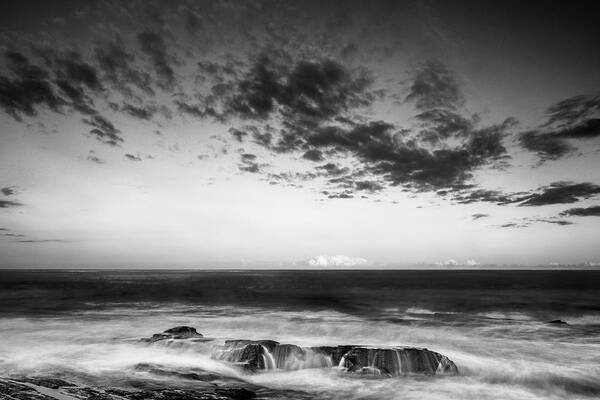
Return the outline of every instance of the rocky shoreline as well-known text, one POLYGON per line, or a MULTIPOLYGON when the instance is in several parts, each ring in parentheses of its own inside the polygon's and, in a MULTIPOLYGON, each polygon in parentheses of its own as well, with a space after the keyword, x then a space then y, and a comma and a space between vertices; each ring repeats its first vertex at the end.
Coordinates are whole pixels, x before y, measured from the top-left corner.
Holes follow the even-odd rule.
MULTIPOLYGON (((221 344, 214 344, 211 358, 230 364, 247 375, 269 370, 296 370, 312 368, 336 368, 347 375, 389 378, 416 374, 423 375, 455 375, 459 373, 457 366, 446 356, 424 348, 404 347, 377 347, 350 345, 303 347, 291 344, 284 344, 271 340, 228 340, 221 344)), ((18 376, 0 377, 0 399, 13 400, 231 400, 245 400, 265 396, 270 389, 251 384, 242 378, 229 376, 196 368, 184 371, 174 370, 157 364, 139 363, 133 366, 133 371, 146 373, 157 380, 134 380, 116 385, 90 385, 64 380, 65 376, 18 376), (176 383, 168 378, 177 378, 176 383)), ((149 346, 161 345, 174 346, 213 341, 199 333, 192 327, 178 326, 139 341, 149 346)))

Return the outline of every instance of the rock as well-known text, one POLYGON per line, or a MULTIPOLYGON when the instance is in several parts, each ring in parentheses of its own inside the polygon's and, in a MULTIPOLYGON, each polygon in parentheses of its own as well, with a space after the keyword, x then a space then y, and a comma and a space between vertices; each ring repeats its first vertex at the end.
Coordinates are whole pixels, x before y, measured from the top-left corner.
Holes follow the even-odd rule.
POLYGON ((203 388, 184 389, 171 387, 150 389, 144 388, 144 390, 101 387, 76 386, 64 381, 51 377, 40 378, 36 377, 29 378, 9 379, 0 377, 0 399, 21 400, 46 400, 67 399, 76 400, 80 399, 93 400, 248 400, 255 397, 255 392, 245 388, 235 387, 217 387, 213 385, 203 388), (31 383, 33 380, 47 385, 43 386, 31 383), (47 387, 54 386, 54 388, 47 387))
POLYGON ((317 352, 325 355, 331 358, 331 361, 334 366, 338 366, 343 356, 349 351, 353 348, 359 346, 349 345, 342 345, 340 346, 326 346, 312 347, 312 349, 317 352))
POLYGON ((281 344, 275 341, 269 340, 260 340, 256 341, 246 340, 227 340, 223 346, 213 353, 213 358, 241 365, 245 369, 251 371, 277 369, 294 370, 310 368, 332 367, 330 358, 309 348, 305 349, 295 345, 289 344, 281 344))
POLYGON ((138 371, 143 371, 158 376, 163 376, 174 377, 182 379, 193 380, 207 382, 223 379, 221 375, 198 369, 196 369, 192 372, 184 372, 166 369, 158 365, 146 363, 139 363, 134 366, 134 369, 138 371))
POLYGON ((54 398, 41 393, 37 391, 33 388, 24 384, 11 379, 0 378, 0 399, 8 399, 31 400, 55 400, 54 398))
POLYGON ((36 385, 53 389, 57 389, 61 387, 72 387, 76 386, 76 385, 61 379, 44 377, 28 377, 20 379, 21 381, 31 383, 36 385))
POLYGON ((383 376, 397 376, 407 374, 458 374, 458 369, 452 361, 442 354, 423 348, 402 347, 376 348, 352 345, 311 347, 305 348, 289 344, 282 344, 269 340, 229 340, 219 349, 213 353, 213 358, 230 362, 237 364, 250 371, 277 369, 289 370, 338 366, 349 372, 383 376))
POLYGON ((568 323, 559 319, 555 319, 557 320, 548 321, 549 324, 566 325, 568 325, 568 323))
POLYGON ((340 362, 340 366, 345 368, 350 372, 354 372, 371 375, 392 376, 397 376, 407 374, 424 374, 428 375, 443 374, 457 374, 458 370, 455 364, 445 356, 427 349, 413 348, 384 348, 354 347, 343 356, 340 362))
POLYGON ((195 328, 186 326, 179 326, 164 331, 163 333, 154 334, 151 338, 145 338, 140 340, 151 343, 163 340, 172 339, 199 339, 203 338, 203 335, 197 332, 195 328))
POLYGON ((253 392, 244 388, 226 388, 222 389, 215 389, 215 393, 222 395, 234 400, 248 400, 253 398, 257 395, 253 392))

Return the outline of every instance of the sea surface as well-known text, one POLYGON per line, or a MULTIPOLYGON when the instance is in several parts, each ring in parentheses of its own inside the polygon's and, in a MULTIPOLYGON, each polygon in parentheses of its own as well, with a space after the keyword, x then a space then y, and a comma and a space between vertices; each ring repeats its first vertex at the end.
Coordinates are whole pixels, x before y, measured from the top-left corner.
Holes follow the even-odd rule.
POLYGON ((230 270, 226 271, 102 270, 0 270, 0 376, 52 375, 87 384, 120 386, 137 379, 190 387, 196 384, 179 376, 156 376, 135 366, 149 364, 173 371, 203 370, 234 377, 267 390, 259 391, 259 398, 302 399, 587 399, 600 398, 600 271, 340 271, 230 270), (213 347, 227 339, 268 339, 305 346, 353 344, 376 346, 422 346, 448 356, 459 368, 459 376, 431 376, 411 375, 392 378, 361 377, 332 367, 287 371, 278 369, 250 374, 233 365, 210 358, 213 347), (143 344, 139 339, 178 325, 192 326, 211 340, 192 346, 167 346, 143 344), (548 323, 553 320, 563 320, 566 324, 548 323))

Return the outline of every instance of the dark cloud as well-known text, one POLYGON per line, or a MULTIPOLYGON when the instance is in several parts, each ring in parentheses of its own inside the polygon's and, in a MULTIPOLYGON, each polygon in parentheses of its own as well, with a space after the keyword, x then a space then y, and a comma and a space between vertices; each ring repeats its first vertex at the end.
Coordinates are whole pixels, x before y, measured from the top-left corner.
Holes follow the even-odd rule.
POLYGON ((9 115, 19 121, 22 121, 22 115, 33 116, 37 114, 37 107, 41 106, 45 106, 54 111, 59 112, 65 103, 63 99, 56 94, 49 81, 49 73, 43 69, 30 63, 28 58, 21 53, 13 52, 6 52, 5 57, 7 60, 9 70, 13 72, 13 77, 0 76, 0 105, 5 111, 9 115))
POLYGON ((288 119, 305 125, 332 118, 351 108, 369 105, 374 99, 374 93, 368 90, 372 79, 362 70, 351 71, 333 60, 299 61, 291 66, 277 62, 267 55, 261 55, 243 78, 235 86, 234 91, 226 100, 225 108, 228 112, 246 119, 265 119, 278 110, 288 119))
POLYGON ((456 112, 448 109, 439 108, 425 111, 416 115, 414 119, 418 121, 420 130, 419 135, 420 139, 428 142, 435 143, 453 137, 468 136, 474 128, 475 122, 471 119, 467 118, 456 112))
POLYGON ((474 220, 476 220, 488 217, 489 215, 490 214, 478 213, 474 213, 476 214, 472 214, 473 221, 474 220))
POLYGON ((520 144, 529 151, 536 152, 542 161, 559 159, 576 149, 568 140, 580 140, 600 137, 600 95, 580 95, 559 102, 549 107, 546 112, 547 118, 546 122, 536 129, 521 133, 519 137, 520 144))
POLYGON ((560 213, 561 216, 600 216, 600 206, 590 206, 592 207, 582 208, 574 208, 568 209, 560 213))
POLYGON ((16 193, 17 187, 18 186, 8 186, 0 189, 1 192, 6 196, 10 196, 16 193))
POLYGON ((459 190, 451 193, 452 197, 451 198, 458 203, 463 204, 469 204, 479 202, 488 202, 495 203, 498 205, 505 205, 517 201, 514 194, 507 194, 496 190, 478 189, 473 190, 469 189, 467 190, 459 190))
POLYGON ((256 162, 257 156, 253 154, 245 153, 240 155, 241 162, 238 166, 239 170, 244 172, 257 173, 261 172, 261 166, 256 162))
POLYGON ((318 150, 312 149, 314 150, 309 150, 304 153, 302 157, 303 158, 307 160, 318 162, 323 161, 324 159, 322 152, 318 150))
POLYGON ((200 104, 190 104, 180 100, 176 100, 175 103, 179 112, 185 114, 198 118, 202 119, 206 118, 211 117, 218 121, 222 121, 222 115, 218 114, 213 108, 200 104))
POLYGON ((406 101, 413 102, 418 110, 433 110, 442 108, 451 109, 455 109, 464 104, 464 97, 459 85, 454 75, 442 64, 438 62, 429 62, 424 64, 416 71, 409 88, 409 93, 406 97, 406 101))
POLYGON ((368 181, 364 180, 366 181, 359 181, 355 182, 355 187, 357 191, 363 191, 376 192, 380 191, 384 189, 384 186, 378 182, 374 181, 368 181))
POLYGON ((536 153, 542 161, 559 159, 573 150, 573 147, 560 138, 555 137, 551 135, 541 133, 537 131, 528 131, 520 134, 519 139, 521 146, 528 150, 536 153))
POLYGON ((561 101, 551 106, 547 110, 548 121, 544 125, 549 126, 555 125, 562 126, 571 126, 579 122, 584 121, 600 112, 600 95, 596 94, 597 95, 581 95, 572 97, 561 101))
POLYGON ((95 128, 88 132, 101 142, 112 146, 116 146, 123 142, 123 138, 121 136, 121 131, 116 128, 111 121, 102 116, 98 114, 95 114, 88 118, 83 119, 83 122, 95 128))
POLYGON ((115 41, 108 42, 98 46, 95 50, 95 58, 102 73, 105 80, 109 82, 117 89, 127 97, 131 97, 133 94, 132 88, 135 88, 144 94, 152 96, 156 93, 152 87, 152 79, 148 73, 135 67, 135 57, 131 54, 125 51, 125 44, 119 39, 115 41))
POLYGON ((96 69, 86 62, 82 61, 81 57, 77 52, 71 51, 66 54, 62 57, 57 58, 57 74, 59 78, 68 82, 73 85, 83 85, 92 90, 97 91, 102 89, 102 87, 96 69))
POLYGON ((8 233, 4 233, 3 235, 2 233, 2 236, 9 237, 25 237, 25 235, 19 234, 8 233))
POLYGON ((87 160, 98 164, 104 164, 105 162, 105 161, 94 155, 88 155, 87 160))
POLYGON ((229 132, 237 141, 241 143, 242 142, 244 137, 248 135, 248 133, 244 131, 235 128, 231 128, 230 127, 229 132))
POLYGON ((521 198, 520 206, 538 206, 556 204, 563 204, 574 203, 582 199, 587 199, 600 193, 600 186, 590 183, 555 182, 547 186, 538 188, 538 192, 521 198))
POLYGON ((142 158, 138 156, 131 154, 125 154, 125 157, 130 160, 132 161, 136 161, 137 162, 142 161, 142 158))
POLYGON ((173 70, 168 61, 167 47, 162 36, 153 31, 145 31, 138 34, 137 38, 140 48, 146 55, 150 57, 152 64, 159 79, 157 83, 162 89, 172 89, 175 82, 175 75, 173 70))
POLYGON ((316 169, 325 174, 329 176, 338 176, 346 174, 350 171, 348 167, 342 167, 337 164, 333 163, 329 163, 316 167, 316 169))
POLYGON ((130 115, 137 118, 145 120, 149 120, 153 117, 157 110, 155 106, 135 106, 129 103, 125 103, 121 106, 121 110, 130 115))
POLYGON ((19 202, 15 201, 7 200, 0 200, 0 208, 6 208, 23 206, 23 204, 19 202))

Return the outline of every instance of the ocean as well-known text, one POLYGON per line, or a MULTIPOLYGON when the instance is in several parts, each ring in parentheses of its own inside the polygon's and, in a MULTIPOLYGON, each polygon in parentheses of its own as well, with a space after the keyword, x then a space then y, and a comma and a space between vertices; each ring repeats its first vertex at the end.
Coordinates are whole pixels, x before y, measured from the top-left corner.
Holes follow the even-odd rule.
POLYGON ((0 275, 0 377, 19 379, 36 376, 53 377, 92 387, 138 388, 143 387, 206 387, 207 381, 193 374, 212 373, 218 383, 224 381, 252 389, 258 399, 586 399, 600 398, 600 271, 372 270, 325 271, 309 270, 1 270, 0 275), (456 364, 459 374, 407 374, 391 377, 350 373, 335 365, 316 368, 275 368, 253 372, 214 357, 215 349, 230 339, 271 340, 305 347, 318 346, 356 345, 377 347, 404 346, 426 348, 445 355, 456 364), (164 341, 151 343, 139 340, 176 326, 192 326, 207 339, 170 345, 164 341))

